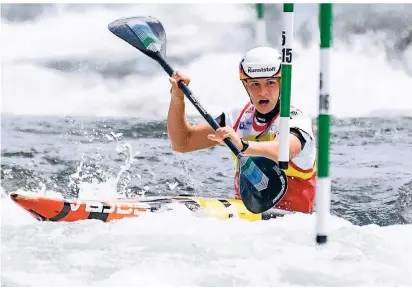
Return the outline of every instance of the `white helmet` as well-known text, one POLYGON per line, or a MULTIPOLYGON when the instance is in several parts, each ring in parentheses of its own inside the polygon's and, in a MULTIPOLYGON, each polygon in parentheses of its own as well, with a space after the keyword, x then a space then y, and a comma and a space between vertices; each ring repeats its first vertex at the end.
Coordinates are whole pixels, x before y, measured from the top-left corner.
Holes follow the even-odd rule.
POLYGON ((250 50, 245 54, 240 63, 240 80, 255 78, 281 78, 281 66, 282 60, 281 53, 277 50, 273 48, 267 47, 258 47, 250 50))

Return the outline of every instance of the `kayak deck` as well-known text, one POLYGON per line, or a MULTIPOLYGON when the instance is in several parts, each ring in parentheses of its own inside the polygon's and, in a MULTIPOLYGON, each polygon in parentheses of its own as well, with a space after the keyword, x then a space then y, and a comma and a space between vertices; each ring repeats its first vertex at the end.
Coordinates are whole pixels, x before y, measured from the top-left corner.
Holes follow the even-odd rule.
POLYGON ((40 221, 69 222, 91 219, 96 219, 106 222, 127 218, 137 217, 143 213, 158 212, 172 210, 172 206, 177 204, 188 209, 193 212, 200 212, 208 216, 216 217, 221 219, 238 218, 252 221, 267 220, 283 216, 294 212, 273 208, 263 213, 255 214, 247 210, 241 200, 237 199, 225 199, 201 197, 187 196, 182 195, 176 196, 161 196, 136 199, 117 199, 104 201, 96 200, 65 199, 37 194, 32 192, 12 192, 9 197, 17 204, 26 210, 35 218, 40 221))

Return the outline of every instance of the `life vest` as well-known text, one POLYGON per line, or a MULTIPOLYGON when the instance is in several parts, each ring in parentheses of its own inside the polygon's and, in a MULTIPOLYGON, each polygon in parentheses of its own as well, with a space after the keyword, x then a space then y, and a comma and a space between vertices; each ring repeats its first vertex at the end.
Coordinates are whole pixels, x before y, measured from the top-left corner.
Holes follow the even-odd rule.
MULTIPOLYGON (((294 158, 289 161, 289 167, 285 172, 288 179, 288 188, 287 192, 280 202, 274 207, 282 209, 306 213, 312 213, 315 195, 316 163, 316 146, 314 134, 312 128, 312 123, 310 118, 306 116, 298 109, 291 107, 290 120, 290 128, 298 128, 306 141, 304 148, 294 158)), ((234 111, 230 113, 226 113, 226 124, 234 129, 240 137, 252 141, 272 141, 279 132, 279 113, 274 117, 270 123, 261 124, 255 120, 255 108, 250 102, 241 110, 234 111)), ((235 198, 240 199, 239 180, 239 168, 236 157, 232 154, 236 168, 234 183, 235 193, 235 198)))

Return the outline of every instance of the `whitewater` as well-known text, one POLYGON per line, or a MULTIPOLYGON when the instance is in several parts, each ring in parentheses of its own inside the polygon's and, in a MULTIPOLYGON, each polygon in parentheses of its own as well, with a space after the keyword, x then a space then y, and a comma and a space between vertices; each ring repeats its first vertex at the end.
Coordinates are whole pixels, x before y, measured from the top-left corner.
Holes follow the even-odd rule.
MULTIPOLYGON (((46 115, 73 115, 163 117, 167 114, 169 82, 166 75, 155 62, 118 39, 108 31, 107 26, 112 20, 133 15, 151 15, 157 17, 164 25, 168 39, 167 54, 172 66, 189 74, 192 79, 191 87, 205 108, 212 113, 219 113, 223 107, 232 107, 240 104, 239 98, 247 97, 238 78, 238 64, 244 52, 254 45, 254 22, 256 18, 253 6, 232 4, 180 6, 143 4, 124 7, 120 5, 110 9, 105 6, 92 6, 81 12, 62 5, 32 21, 2 23, 2 63, 3 67, 2 96, 2 113, 46 115)), ((404 93, 411 90, 412 86, 408 72, 412 63, 412 48, 406 49, 396 63, 387 60, 384 31, 372 31, 363 35, 351 34, 349 39, 335 36, 331 58, 331 113, 337 117, 352 117, 369 115, 384 110, 410 116, 412 109, 412 100, 404 93)), ((317 116, 318 90, 319 53, 318 41, 302 42, 298 36, 303 33, 302 26, 311 31, 311 39, 317 39, 316 20, 312 13, 316 12, 315 5, 296 5, 294 49, 295 55, 293 66, 292 103, 299 106, 313 116, 317 116)), ((274 22, 268 19, 268 36, 273 46, 279 46, 276 39, 280 39, 279 19, 274 22)), ((188 112, 195 116, 196 110, 188 106, 188 112)))
MULTIPOLYGON (((147 4, 125 5, 63 5, 24 6, 13 9, 2 4, 1 40, 2 46, 1 117, 1 286, 320 286, 412 286, 410 270, 412 263, 412 200, 411 163, 404 160, 412 158, 412 101, 408 94, 412 89, 412 49, 410 45, 400 49, 395 38, 406 33, 412 9, 407 5, 359 5, 354 15, 353 6, 336 5, 336 33, 331 54, 331 113, 336 119, 333 128, 331 158, 332 192, 332 215, 329 221, 329 244, 323 247, 315 245, 315 213, 311 215, 295 214, 269 221, 253 222, 233 218, 226 220, 202 217, 181 209, 107 223, 91 220, 69 223, 38 222, 8 198, 10 191, 31 191, 58 197, 74 198, 67 187, 72 178, 82 172, 80 199, 113 199, 124 196, 119 190, 119 185, 137 194, 174 195, 181 193, 231 198, 233 164, 225 147, 183 155, 171 152, 164 121, 168 111, 170 86, 166 75, 156 63, 114 36, 106 29, 109 22, 122 17, 137 15, 152 15, 162 21, 168 37, 167 56, 172 66, 189 74, 192 79, 190 86, 202 105, 213 114, 248 101, 238 77, 238 63, 244 52, 253 46, 255 13, 253 6, 244 4, 163 5, 147 4), (128 166, 120 152, 122 145, 131 145, 136 161, 128 166), (361 22, 364 32, 359 31, 356 21, 361 22)), ((319 57, 316 5, 296 4, 296 13, 292 91, 292 103, 316 118, 317 112, 319 57)), ((279 6, 268 4, 267 24, 270 43, 276 47, 280 34, 281 17, 279 6)), ((199 114, 191 105, 186 105, 188 114, 193 119, 199 114)))
MULTIPOLYGON (((409 274, 412 251, 408 241, 412 235, 412 226, 394 225, 383 227, 376 225, 358 226, 336 216, 331 217, 329 245, 318 247, 314 241, 315 215, 289 215, 273 221, 250 222, 238 219, 222 220, 195 216, 186 209, 177 209, 172 212, 145 215, 108 224, 95 220, 67 223, 38 222, 22 209, 18 207, 8 198, 2 198, 2 286, 175 286, 372 286, 403 286, 412 285, 412 279, 409 274)), ((111 199, 116 197, 112 179, 101 185, 92 184, 83 185, 79 199, 111 199)), ((63 197, 59 193, 51 191, 37 191, 58 197, 63 197)))

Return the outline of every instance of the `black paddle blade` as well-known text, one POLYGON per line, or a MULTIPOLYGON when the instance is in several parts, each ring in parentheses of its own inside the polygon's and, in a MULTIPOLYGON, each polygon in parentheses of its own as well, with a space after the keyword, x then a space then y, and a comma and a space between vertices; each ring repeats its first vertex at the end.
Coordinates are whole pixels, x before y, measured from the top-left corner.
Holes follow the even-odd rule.
POLYGON ((278 203, 284 196, 287 190, 287 178, 285 172, 279 168, 276 162, 264 157, 247 157, 240 154, 239 159, 240 172, 239 175, 239 183, 241 198, 246 208, 253 213, 262 213, 268 210, 278 203))
POLYGON ((159 53, 164 59, 166 55, 166 36, 165 31, 161 23, 156 18, 149 16, 138 16, 136 17, 122 18, 109 23, 108 28, 111 32, 148 56, 156 60, 159 58, 159 53))

